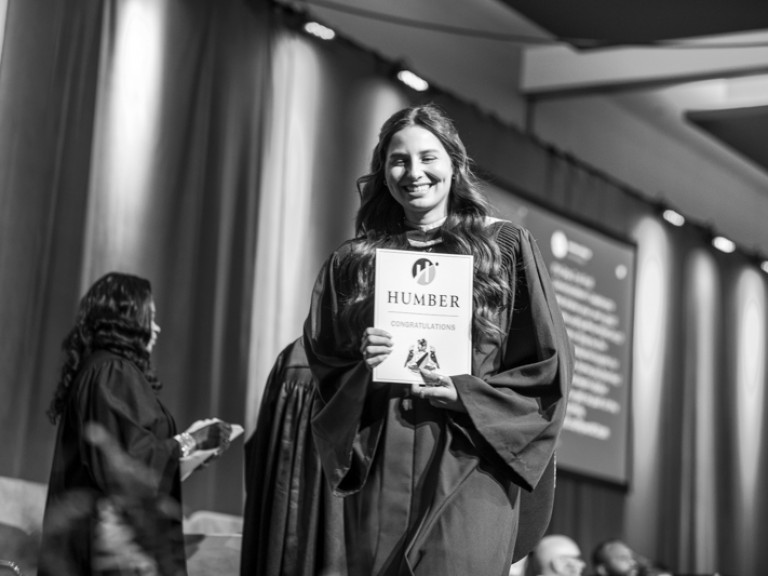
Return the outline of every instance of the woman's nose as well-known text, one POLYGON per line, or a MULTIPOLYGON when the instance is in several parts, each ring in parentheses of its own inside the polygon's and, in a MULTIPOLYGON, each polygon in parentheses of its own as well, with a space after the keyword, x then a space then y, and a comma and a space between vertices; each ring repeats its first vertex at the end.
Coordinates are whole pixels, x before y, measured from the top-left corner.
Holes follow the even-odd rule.
POLYGON ((406 168, 406 175, 413 179, 416 179, 423 174, 424 170, 422 164, 419 162, 409 162, 406 168))

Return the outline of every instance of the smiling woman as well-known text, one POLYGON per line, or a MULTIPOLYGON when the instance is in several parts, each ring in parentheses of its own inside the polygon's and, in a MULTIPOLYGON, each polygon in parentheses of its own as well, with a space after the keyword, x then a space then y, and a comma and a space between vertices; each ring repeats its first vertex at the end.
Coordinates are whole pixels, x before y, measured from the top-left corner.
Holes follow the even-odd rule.
POLYGON ((435 135, 427 129, 414 125, 403 129, 392 136, 387 152, 387 164, 386 181, 390 194, 402 207, 408 223, 415 227, 433 225, 447 216, 447 204, 453 176, 453 170, 448 153, 435 135))
MULTIPOLYGON (((328 259, 315 284, 310 313, 305 325, 304 343, 320 401, 312 422, 314 441, 331 489, 344 498, 347 562, 350 576, 503 574, 541 535, 549 520, 552 500, 540 507, 540 517, 521 515, 521 490, 551 489, 553 453, 563 420, 571 372, 571 349, 545 266, 528 231, 489 217, 463 144, 451 120, 436 106, 426 105, 404 109, 390 117, 382 127, 369 172, 359 180, 363 201, 357 219, 357 237, 343 244, 328 259), (424 382, 411 385, 372 381, 372 369, 390 356, 394 339, 382 326, 373 326, 372 304, 376 248, 474 255, 472 374, 443 374, 429 362, 418 368, 424 382)), ((435 304, 450 304, 452 300, 435 298, 435 304)))

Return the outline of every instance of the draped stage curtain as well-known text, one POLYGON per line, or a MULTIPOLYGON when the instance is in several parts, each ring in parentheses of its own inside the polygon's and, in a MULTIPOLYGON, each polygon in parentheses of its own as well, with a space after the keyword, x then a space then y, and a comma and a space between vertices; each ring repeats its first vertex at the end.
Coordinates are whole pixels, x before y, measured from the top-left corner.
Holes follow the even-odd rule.
POLYGON ((251 340, 251 363, 246 420, 249 431, 254 428, 264 386, 272 364, 282 349, 300 335, 309 306, 311 289, 322 262, 333 249, 354 233, 354 220, 359 201, 353 181, 367 169, 370 151, 380 125, 392 112, 408 104, 396 87, 378 74, 371 58, 360 59, 359 54, 332 44, 323 52, 287 27, 275 36, 268 120, 262 173, 259 190, 261 199, 251 340))
MULTIPOLYGON (((321 43, 296 31, 292 20, 261 1, 208 0, 9 0, 0 72, 0 355, 4 449, 0 453, 0 474, 46 482, 54 431, 43 417, 59 367, 59 347, 83 290, 99 275, 116 268, 150 277, 155 288, 161 333, 155 364, 165 386, 162 394, 181 426, 213 414, 254 428, 266 377, 279 351, 300 334, 312 282, 326 254, 351 233, 358 199, 353 181, 365 171, 380 123, 392 112, 418 98, 391 82, 386 63, 346 42, 321 43)), ((636 550, 681 572, 755 574, 768 561, 766 516, 768 499, 759 488, 766 471, 765 423, 766 405, 766 277, 742 256, 719 254, 696 230, 671 228, 638 195, 554 149, 445 94, 431 93, 419 98, 438 101, 453 117, 482 174, 496 186, 635 243, 637 250, 631 403, 633 425, 630 484, 624 488, 561 471, 551 531, 572 535, 587 553, 603 538, 621 536, 636 550)), ((221 460, 184 484, 185 506, 238 513, 242 510, 242 446, 236 445, 221 460)), ((505 191, 491 197, 503 216, 505 191)))
MULTIPOLYGON (((74 0, 70 1, 10 0, 0 77, 0 129, 2 200, 0 235, 0 318, 4 326, 0 351, 2 371, 2 432, 12 443, 0 452, 0 474, 46 482, 55 430, 43 416, 58 376, 60 342, 73 323, 78 298, 95 279, 112 269, 147 276, 153 284, 162 334, 155 355, 155 367, 165 385, 161 395, 182 427, 208 415, 242 423, 247 374, 258 212, 263 104, 269 67, 269 10, 235 1, 74 0)), ((215 465, 185 482, 185 506, 235 512, 242 510, 242 450, 236 446, 215 465)))

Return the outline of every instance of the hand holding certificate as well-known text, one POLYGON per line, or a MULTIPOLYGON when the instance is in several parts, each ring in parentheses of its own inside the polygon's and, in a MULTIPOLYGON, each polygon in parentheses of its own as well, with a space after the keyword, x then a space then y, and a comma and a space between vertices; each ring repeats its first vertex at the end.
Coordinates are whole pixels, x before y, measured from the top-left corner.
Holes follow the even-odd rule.
MULTIPOLYGON (((181 480, 184 481, 196 470, 224 452, 229 446, 230 442, 241 435, 244 431, 243 427, 237 424, 230 424, 231 429, 227 440, 223 445, 209 446, 204 443, 199 447, 194 449, 187 455, 180 459, 181 472, 181 480)), ((205 431, 212 426, 222 422, 217 418, 209 418, 211 419, 200 420, 194 423, 186 432, 190 434, 197 434, 205 431)))
POLYGON ((471 342, 473 265, 472 256, 381 249, 376 250, 376 279, 374 309, 374 325, 391 335, 392 349, 385 359, 373 368, 373 381, 410 384, 423 382, 421 370, 446 374, 468 374, 471 370, 471 342))

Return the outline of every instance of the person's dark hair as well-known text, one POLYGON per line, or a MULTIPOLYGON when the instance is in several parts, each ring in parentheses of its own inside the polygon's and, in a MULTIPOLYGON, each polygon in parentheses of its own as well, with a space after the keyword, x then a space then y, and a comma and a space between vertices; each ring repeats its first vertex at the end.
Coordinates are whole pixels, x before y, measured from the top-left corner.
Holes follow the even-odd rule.
POLYGON ((353 281, 341 311, 340 320, 350 339, 349 346, 364 328, 372 306, 373 264, 376 248, 407 248, 405 213, 402 207, 390 194, 386 182, 386 166, 388 149, 393 135, 409 126, 419 126, 431 132, 441 143, 450 157, 454 174, 448 202, 448 217, 441 230, 443 243, 451 252, 474 255, 473 335, 477 343, 479 334, 499 336, 502 332, 496 320, 509 288, 500 272, 502 261, 500 250, 487 231, 486 220, 489 211, 487 203, 479 190, 479 183, 472 169, 472 163, 452 121, 440 108, 432 104, 408 107, 392 115, 382 126, 377 144, 373 151, 369 173, 359 178, 357 182, 362 201, 356 220, 357 239, 350 247, 350 258, 342 263, 344 275, 353 281))
POLYGON ((611 546, 617 544, 624 544, 623 540, 616 538, 610 538, 599 543, 593 550, 591 557, 593 567, 595 568, 606 563, 608 556, 607 550, 611 546))
POLYGON ((150 355, 147 346, 151 338, 152 315, 151 310, 152 296, 151 285, 148 280, 132 275, 113 272, 107 274, 95 282, 81 299, 75 325, 64 339, 62 345, 64 360, 58 383, 47 413, 51 422, 55 424, 65 407, 76 376, 84 361, 97 349, 108 350, 132 361, 140 368, 156 391, 161 387, 151 368, 150 355))

